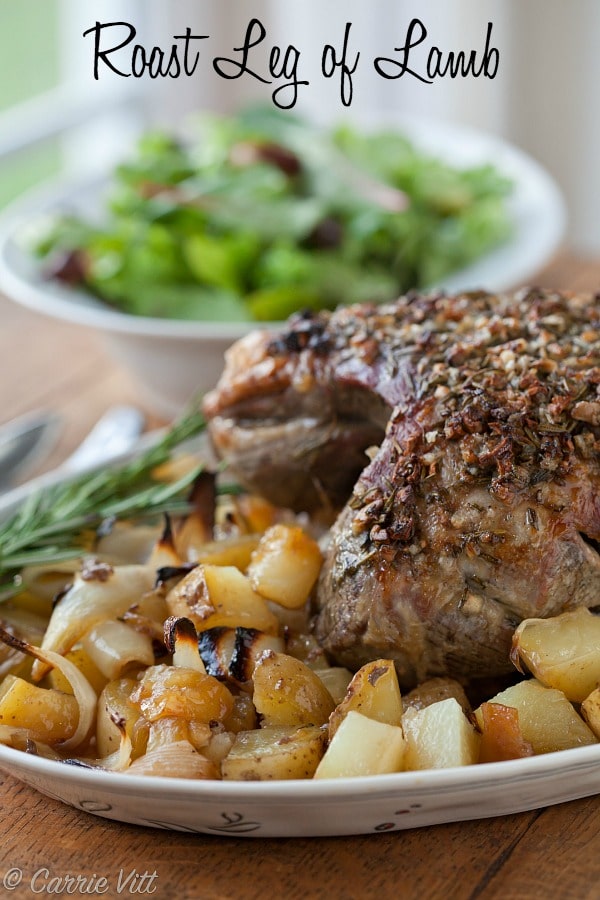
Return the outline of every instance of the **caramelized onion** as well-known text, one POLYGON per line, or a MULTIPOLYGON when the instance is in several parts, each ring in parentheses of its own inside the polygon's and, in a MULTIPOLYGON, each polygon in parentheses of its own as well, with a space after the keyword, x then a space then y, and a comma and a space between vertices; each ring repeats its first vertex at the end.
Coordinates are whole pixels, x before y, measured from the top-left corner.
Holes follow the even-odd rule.
POLYGON ((196 751, 189 741, 178 741, 170 744, 165 744, 151 751, 133 762, 127 770, 128 774, 142 776, 157 776, 177 778, 206 779, 218 779, 218 770, 214 763, 196 751))
POLYGON ((164 622, 164 635, 166 648, 173 654, 173 665, 179 667, 186 667, 206 674, 206 669, 200 655, 198 645, 198 637, 195 626, 188 618, 172 616, 164 622))
POLYGON ((0 641, 23 652, 44 664, 46 670, 54 668, 58 669, 71 686, 79 708, 79 717, 77 727, 73 735, 61 744, 61 749, 73 749, 79 747, 88 737, 94 724, 97 699, 96 694, 86 678, 74 664, 54 651, 40 648, 16 638, 0 627, 0 641))
POLYGON ((125 675, 133 666, 146 667, 154 664, 154 653, 152 641, 149 635, 135 630, 123 622, 107 620, 98 624, 85 636, 82 643, 85 650, 92 661, 104 676, 110 681, 117 679, 125 675))
POLYGON ((0 743, 18 750, 38 755, 44 758, 56 760, 61 760, 59 754, 48 745, 38 741, 32 741, 29 734, 28 730, 23 728, 4 725, 0 725, 0 743))
MULTIPOLYGON (((115 619, 124 614, 130 606, 146 592, 152 589, 154 578, 154 571, 148 566, 131 565, 117 567, 96 578, 81 572, 76 575, 73 585, 56 606, 52 614, 42 645, 42 650, 65 654, 87 632, 97 624, 107 619, 115 619)), ((33 677, 39 681, 51 668, 38 658, 33 666, 33 677)))

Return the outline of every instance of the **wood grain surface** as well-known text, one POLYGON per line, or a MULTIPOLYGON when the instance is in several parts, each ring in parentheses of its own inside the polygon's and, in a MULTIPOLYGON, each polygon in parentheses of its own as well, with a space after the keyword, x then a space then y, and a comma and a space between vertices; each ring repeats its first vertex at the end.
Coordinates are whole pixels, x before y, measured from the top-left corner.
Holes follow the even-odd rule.
MULTIPOLYGON (((69 875, 86 877, 89 886, 103 876, 110 886, 103 896, 147 896, 201 900, 328 898, 334 900, 447 898, 451 900, 552 898, 582 900, 600 897, 600 799, 589 798, 518 815, 361 837, 298 839, 223 838, 158 831, 104 821, 44 797, 0 772, 0 897, 32 897, 51 893, 48 889, 69 875), (9 891, 12 869, 23 870, 21 885, 9 891), (32 876, 43 868, 49 872, 32 884, 32 876), (138 876, 119 886, 133 871, 138 876), (141 881, 143 873, 156 877, 141 881)), ((107 354, 98 336, 86 330, 34 315, 0 297, 0 423, 34 408, 53 408, 61 414, 64 428, 46 467, 54 466, 74 447, 108 405, 131 401, 144 408, 137 384, 107 354)), ((600 290, 600 264, 562 255, 535 280, 539 285, 577 290, 600 290)), ((148 408, 148 428, 161 424, 148 408)), ((57 887, 52 896, 69 895, 57 887)))

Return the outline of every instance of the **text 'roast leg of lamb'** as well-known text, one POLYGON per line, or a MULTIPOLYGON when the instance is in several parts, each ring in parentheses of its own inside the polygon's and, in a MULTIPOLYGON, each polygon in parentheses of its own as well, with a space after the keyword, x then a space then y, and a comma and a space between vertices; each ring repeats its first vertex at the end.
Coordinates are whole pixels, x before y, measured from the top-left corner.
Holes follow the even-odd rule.
POLYGON ((313 509, 324 501, 343 508, 334 525, 316 595, 315 634, 334 660, 353 669, 376 657, 393 657, 404 688, 430 676, 449 674, 462 679, 496 676, 510 671, 509 653, 512 631, 523 618, 552 616, 572 607, 600 605, 600 345, 600 305, 597 298, 572 296, 533 289, 514 294, 408 295, 389 305, 348 307, 329 313, 293 316, 282 334, 254 333, 229 350, 225 373, 205 404, 214 446, 248 486, 297 509, 313 509))

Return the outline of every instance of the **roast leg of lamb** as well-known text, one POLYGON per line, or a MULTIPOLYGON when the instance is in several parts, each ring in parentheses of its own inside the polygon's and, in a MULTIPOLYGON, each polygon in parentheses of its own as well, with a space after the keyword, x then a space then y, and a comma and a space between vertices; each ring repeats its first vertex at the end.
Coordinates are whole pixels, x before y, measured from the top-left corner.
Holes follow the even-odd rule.
POLYGON ((223 377, 204 403, 214 446, 247 485, 281 504, 309 510, 325 504, 341 510, 334 524, 316 594, 315 634, 335 661, 354 669, 373 657, 394 658, 402 686, 409 687, 429 676, 449 674, 462 679, 496 676, 508 672, 511 635, 522 618, 551 616, 576 606, 600 606, 600 309, 599 299, 531 289, 514 294, 407 295, 391 305, 341 308, 333 313, 295 315, 280 333, 255 332, 231 348, 223 377))

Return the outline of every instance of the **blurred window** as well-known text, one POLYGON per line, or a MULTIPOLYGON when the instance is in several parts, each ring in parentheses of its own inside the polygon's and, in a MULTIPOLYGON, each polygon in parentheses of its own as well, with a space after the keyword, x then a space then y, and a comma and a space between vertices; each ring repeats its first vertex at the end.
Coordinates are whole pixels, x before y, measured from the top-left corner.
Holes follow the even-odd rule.
MULTIPOLYGON (((29 187, 67 168, 72 173, 109 166, 129 138, 140 130, 145 116, 146 82, 142 79, 109 78, 102 82, 94 82, 90 54, 90 44, 83 39, 83 32, 95 23, 98 13, 79 0, 4 0, 0 13, 0 209, 29 187)), ((101 18, 105 21, 146 21, 154 17, 143 10, 143 0, 103 0, 101 18)))
MULTIPOLYGON (((0 78, 0 111, 4 112, 53 88, 58 84, 60 76, 58 30, 60 0, 19 0, 19 2, 5 3, 2 12, 2 27, 0 31, 0 59, 3 72, 0 78)), ((2 166, 0 177, 0 207, 32 184, 56 172, 59 166, 60 155, 57 140, 50 140, 42 146, 33 146, 20 153, 11 153, 2 166)), ((0 131, 3 138, 13 120, 12 116, 0 131)))

